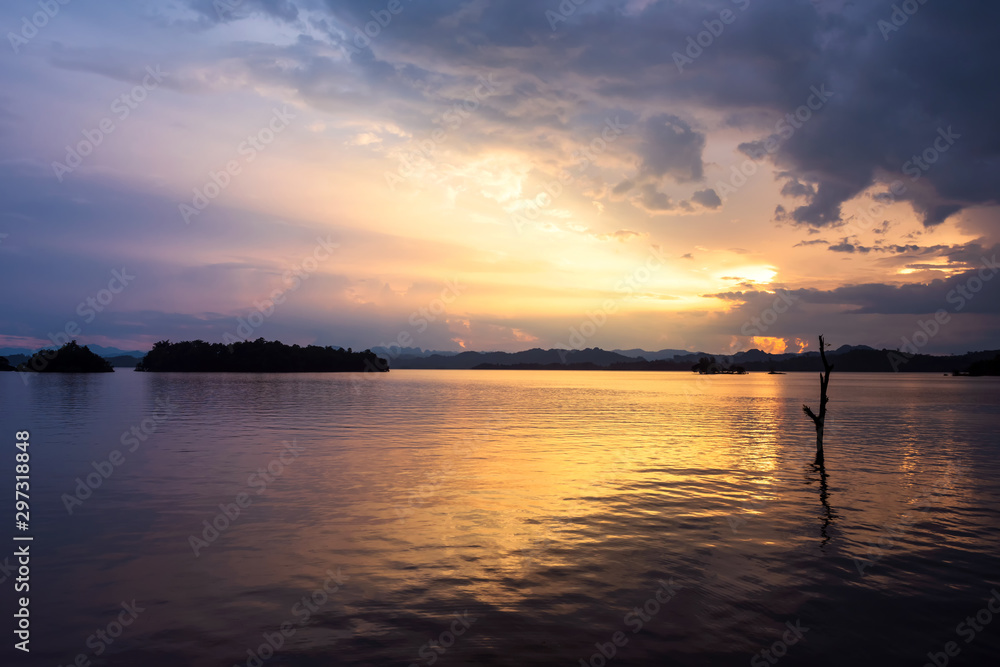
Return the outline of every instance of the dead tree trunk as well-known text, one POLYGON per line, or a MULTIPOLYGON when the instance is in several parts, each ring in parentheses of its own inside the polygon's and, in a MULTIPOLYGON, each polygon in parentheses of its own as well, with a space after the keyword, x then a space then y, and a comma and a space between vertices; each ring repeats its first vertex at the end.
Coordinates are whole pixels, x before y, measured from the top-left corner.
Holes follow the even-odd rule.
POLYGON ((813 420, 815 426, 817 437, 817 443, 816 464, 822 464, 824 459, 823 448, 823 444, 824 426, 828 400, 827 390, 833 366, 828 363, 825 353, 825 345, 824 338, 821 334, 819 338, 820 353, 825 372, 820 376, 821 384, 821 402, 818 416, 807 405, 803 404, 803 412, 813 420))

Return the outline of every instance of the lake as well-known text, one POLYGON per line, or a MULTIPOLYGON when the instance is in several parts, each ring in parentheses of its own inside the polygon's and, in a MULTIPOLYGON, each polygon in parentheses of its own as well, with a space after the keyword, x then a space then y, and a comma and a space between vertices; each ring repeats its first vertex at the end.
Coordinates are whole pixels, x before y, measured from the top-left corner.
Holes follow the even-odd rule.
POLYGON ((93 665, 297 666, 358 665, 915 665, 944 660, 960 665, 992 664, 1000 650, 999 592, 1000 573, 1000 379, 926 375, 832 374, 824 470, 814 468, 815 433, 801 403, 819 407, 819 374, 700 376, 688 373, 557 371, 393 371, 388 374, 207 375, 143 374, 120 369, 109 375, 0 375, 0 425, 8 446, 0 470, 12 537, 15 432, 30 430, 31 657, 12 650, 13 574, 3 572, 4 664, 93 665))

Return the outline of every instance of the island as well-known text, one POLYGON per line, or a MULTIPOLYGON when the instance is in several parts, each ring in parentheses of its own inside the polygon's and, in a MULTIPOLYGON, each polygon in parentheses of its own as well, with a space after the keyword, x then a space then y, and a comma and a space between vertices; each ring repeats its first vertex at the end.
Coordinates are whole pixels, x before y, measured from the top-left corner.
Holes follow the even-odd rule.
POLYGON ((143 372, 223 372, 246 373, 365 372, 389 372, 388 362, 369 350, 359 352, 331 347, 286 345, 278 341, 267 341, 260 337, 254 341, 237 342, 232 344, 210 343, 200 340, 172 343, 168 340, 157 342, 134 369, 143 372))
POLYGON ((6 357, 0 356, 0 372, 11 372, 16 370, 15 367, 11 365, 6 357))
POLYGON ((16 370, 22 372, 57 373, 96 373, 115 372, 111 364, 85 346, 79 346, 75 339, 63 345, 59 350, 44 349, 35 353, 26 361, 18 366, 16 370))
POLYGON ((734 365, 730 365, 724 362, 722 363, 717 362, 714 356, 709 357, 701 357, 698 362, 692 366, 692 372, 696 372, 702 375, 731 374, 743 375, 748 374, 747 370, 742 366, 734 365))

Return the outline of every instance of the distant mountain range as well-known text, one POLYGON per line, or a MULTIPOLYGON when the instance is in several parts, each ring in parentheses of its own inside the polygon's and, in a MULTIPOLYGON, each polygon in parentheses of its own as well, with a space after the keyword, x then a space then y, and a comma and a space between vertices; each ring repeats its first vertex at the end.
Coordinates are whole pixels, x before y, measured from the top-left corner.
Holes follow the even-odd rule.
MULTIPOLYGON (((134 368, 140 359, 145 356, 146 352, 140 351, 126 351, 113 347, 107 347, 96 345, 87 345, 90 350, 108 361, 114 368, 134 368)), ((0 356, 7 358, 10 364, 14 366, 27 362, 33 354, 40 350, 8 347, 0 349, 0 356)), ((55 344, 48 348, 55 349, 55 344)))
MULTIPOLYGON (((713 355, 709 353, 667 350, 656 353, 636 354, 642 350, 608 351, 597 348, 566 350, 536 348, 520 352, 465 352, 448 356, 433 354, 426 356, 389 355, 391 367, 401 369, 514 369, 535 370, 558 369, 659 370, 688 371, 703 357, 712 357, 722 366, 740 366, 749 371, 814 371, 822 368, 818 352, 771 354, 758 349, 727 355, 713 355)), ((948 373, 967 370, 973 363, 989 361, 1000 355, 1000 350, 976 352, 953 356, 909 355, 893 350, 877 350, 868 346, 844 346, 826 353, 839 372, 939 372, 948 373)))
MULTIPOLYGON (((673 349, 654 351, 635 349, 609 351, 598 348, 572 350, 535 348, 518 352, 437 351, 418 348, 388 348, 379 346, 371 348, 372 352, 389 360, 390 369, 579 369, 688 371, 703 357, 713 357, 721 366, 741 366, 748 371, 814 371, 822 368, 818 352, 770 354, 757 348, 729 355, 673 349)), ((909 355, 893 350, 878 350, 866 345, 844 345, 834 350, 828 350, 827 354, 840 372, 965 372, 975 364, 991 362, 1000 355, 999 350, 974 352, 951 356, 909 355)), ((89 348, 119 368, 133 368, 146 352, 93 345, 89 348)), ((0 356, 5 356, 14 366, 27 360, 34 351, 14 348, 0 348, 0 356)))
MULTIPOLYGON (((374 353, 395 359, 426 358, 434 356, 451 357, 468 353, 459 351, 448 351, 426 350, 414 347, 394 348, 388 348, 381 346, 370 348, 374 353)), ((695 354, 687 350, 673 349, 665 349, 653 352, 636 348, 627 350, 617 349, 610 351, 625 357, 636 358, 642 357, 647 360, 671 359, 675 356, 695 354)), ((489 352, 479 352, 479 354, 494 354, 489 352)), ((507 353, 511 355, 520 353, 507 353)))
POLYGON ((382 346, 371 347, 371 351, 381 356, 390 358, 401 357, 413 357, 420 358, 432 356, 455 356, 461 352, 451 351, 423 350, 422 348, 414 347, 399 347, 389 348, 382 346))
MULTIPOLYGON (((639 362, 668 361, 691 365, 704 356, 732 359, 739 363, 754 361, 772 362, 801 356, 796 354, 771 355, 755 349, 730 356, 682 350, 666 349, 655 352, 638 349, 605 351, 599 348, 591 348, 580 350, 545 349, 535 348, 519 352, 476 352, 446 353, 430 352, 419 354, 408 351, 414 348, 405 348, 402 352, 397 348, 394 353, 388 350, 379 352, 387 355, 393 368, 434 369, 469 369, 486 364, 503 366, 528 364, 547 365, 553 364, 564 365, 590 364, 601 367, 639 362)), ((844 345, 840 350, 856 349, 844 345)), ((812 354, 818 360, 818 352, 812 354)))
MULTIPOLYGON (((97 345, 86 345, 90 350, 105 358, 113 356, 125 355, 142 358, 147 352, 145 351, 132 351, 124 350, 114 347, 105 347, 97 345)), ((44 348, 22 348, 4 347, 0 349, 0 356, 5 356, 9 358, 12 355, 30 355, 44 348)), ((55 349, 60 346, 54 344, 46 346, 49 349, 55 349)))
POLYGON ((616 349, 611 351, 627 357, 638 358, 642 358, 651 361, 672 359, 676 356, 684 356, 696 354, 703 355, 706 353, 697 353, 686 350, 670 349, 665 349, 654 352, 638 349, 632 349, 626 350, 616 349))

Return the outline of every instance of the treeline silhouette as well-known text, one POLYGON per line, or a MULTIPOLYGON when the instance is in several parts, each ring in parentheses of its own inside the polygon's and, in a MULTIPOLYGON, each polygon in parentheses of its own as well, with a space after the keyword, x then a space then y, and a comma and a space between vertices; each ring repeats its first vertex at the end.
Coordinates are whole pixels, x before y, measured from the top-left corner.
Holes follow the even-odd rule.
MULTIPOLYGON (((690 356, 651 361, 641 358, 607 363, 579 361, 580 357, 562 350, 549 350, 550 356, 566 355, 569 363, 551 360, 514 362, 494 361, 467 364, 484 358, 502 355, 513 360, 523 353, 466 353, 452 357, 431 356, 424 359, 404 359, 396 361, 396 367, 413 368, 469 368, 503 370, 601 370, 624 371, 690 371, 706 374, 741 374, 745 372, 786 372, 823 370, 823 365, 819 353, 790 356, 766 354, 758 350, 732 355, 701 356, 693 365, 690 356)), ((840 353, 826 352, 832 362, 836 362, 837 372, 901 372, 942 373, 960 375, 1000 375, 1000 354, 997 350, 974 352, 952 356, 914 355, 896 350, 851 349, 840 353)), ((607 355, 614 354, 596 350, 607 355)))
POLYGON ((992 359, 977 361, 970 366, 966 372, 956 373, 957 374, 972 376, 1000 376, 1000 353, 992 359))
POLYGON ((147 372, 242 372, 265 373, 332 372, 388 372, 388 362, 370 351, 354 352, 350 349, 314 346, 286 345, 278 341, 265 341, 262 337, 254 341, 239 342, 231 344, 210 343, 200 340, 172 343, 168 341, 157 342, 149 353, 140 361, 135 370, 147 372))
MULTIPOLYGON (((997 350, 976 352, 952 356, 914 355, 896 350, 855 349, 838 354, 827 353, 832 363, 836 363, 838 372, 924 372, 970 375, 997 375, 1000 355, 997 350)), ((747 359, 748 354, 708 357, 708 364, 704 364, 704 357, 692 366, 691 361, 678 359, 649 361, 640 359, 610 364, 604 368, 608 370, 637 371, 689 371, 700 372, 702 368, 732 371, 764 372, 771 371, 789 372, 822 370, 823 366, 819 354, 815 353, 781 359, 776 355, 765 355, 765 359, 755 360, 747 359)), ((558 365, 552 365, 548 368, 557 369, 558 365)))
POLYGON ((719 363, 714 356, 704 357, 703 355, 698 362, 691 367, 692 372, 696 372, 703 375, 728 374, 747 374, 745 367, 741 365, 731 365, 725 362, 719 363))
POLYGON ((16 370, 24 372, 63 373, 91 373, 114 372, 111 364, 85 346, 80 346, 73 340, 64 345, 58 350, 44 349, 35 353, 26 361, 18 366, 16 370))
POLYGON ((9 362, 9 361, 6 357, 0 356, 0 372, 7 372, 16 370, 9 362))
MULTIPOLYGON (((808 352, 801 354, 769 354, 757 349, 726 355, 704 353, 676 354, 673 358, 650 360, 595 348, 576 350, 536 348, 515 353, 470 351, 448 356, 437 354, 421 357, 392 355, 394 368, 419 369, 482 369, 579 370, 600 369, 638 371, 695 371, 716 369, 736 373, 740 367, 748 372, 773 371, 815 371, 823 368, 819 352, 808 352)), ((827 356, 836 363, 838 372, 926 372, 949 373, 970 370, 971 364, 993 359, 1000 351, 992 350, 945 356, 910 354, 904 351, 844 345, 837 350, 827 351, 827 356)))

